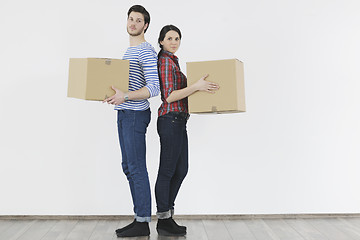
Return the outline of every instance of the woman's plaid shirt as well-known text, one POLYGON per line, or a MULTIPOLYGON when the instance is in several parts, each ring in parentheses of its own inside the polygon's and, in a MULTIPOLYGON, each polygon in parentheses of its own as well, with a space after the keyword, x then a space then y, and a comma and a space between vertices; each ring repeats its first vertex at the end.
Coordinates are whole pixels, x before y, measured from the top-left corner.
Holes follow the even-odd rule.
POLYGON ((158 71, 160 83, 161 96, 162 102, 161 106, 159 107, 158 114, 160 116, 164 115, 170 112, 183 112, 188 113, 188 101, 187 97, 183 99, 169 103, 165 100, 168 98, 172 91, 182 89, 187 87, 187 79, 185 75, 181 72, 177 57, 173 54, 169 52, 165 51, 161 51, 158 57, 158 71))

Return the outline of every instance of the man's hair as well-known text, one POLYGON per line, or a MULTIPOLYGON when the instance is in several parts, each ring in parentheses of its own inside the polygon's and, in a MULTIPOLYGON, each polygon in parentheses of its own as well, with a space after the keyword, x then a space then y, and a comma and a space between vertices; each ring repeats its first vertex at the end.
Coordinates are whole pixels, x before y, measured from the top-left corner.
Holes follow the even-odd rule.
POLYGON ((144 20, 145 24, 147 23, 148 25, 146 29, 145 28, 144 33, 146 32, 149 26, 150 22, 150 14, 148 12, 143 6, 139 5, 135 5, 131 7, 128 11, 128 18, 131 12, 136 12, 140 13, 144 16, 144 20))

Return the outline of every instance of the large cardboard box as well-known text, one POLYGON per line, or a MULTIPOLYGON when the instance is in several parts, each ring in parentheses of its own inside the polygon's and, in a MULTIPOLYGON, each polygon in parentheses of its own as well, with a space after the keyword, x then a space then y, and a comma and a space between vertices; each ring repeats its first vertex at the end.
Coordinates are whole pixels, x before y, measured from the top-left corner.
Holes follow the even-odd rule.
POLYGON ((101 101, 115 94, 115 91, 111 89, 111 85, 123 91, 128 91, 129 77, 129 61, 127 60, 102 58, 71 58, 69 65, 68 93, 68 97, 70 97, 88 100, 99 100, 101 101))
POLYGON ((245 112, 245 101, 244 78, 244 72, 243 63, 236 59, 230 59, 226 60, 207 61, 197 62, 187 62, 187 71, 188 85, 193 84, 206 74, 209 74, 206 80, 220 84, 220 89, 213 94, 205 92, 197 92, 188 97, 189 107, 190 113, 209 113, 214 112, 218 113, 235 112, 245 112))

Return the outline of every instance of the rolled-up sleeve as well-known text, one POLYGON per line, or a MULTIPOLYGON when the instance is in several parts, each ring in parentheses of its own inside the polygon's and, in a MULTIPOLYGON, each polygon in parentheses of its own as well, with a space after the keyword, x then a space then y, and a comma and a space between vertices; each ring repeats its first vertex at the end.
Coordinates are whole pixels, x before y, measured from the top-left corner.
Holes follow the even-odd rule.
POLYGON ((147 88, 150 94, 150 97, 153 97, 159 95, 160 91, 159 76, 158 77, 157 66, 157 56, 155 52, 148 48, 144 48, 141 52, 139 56, 143 71, 146 83, 145 87, 147 88))

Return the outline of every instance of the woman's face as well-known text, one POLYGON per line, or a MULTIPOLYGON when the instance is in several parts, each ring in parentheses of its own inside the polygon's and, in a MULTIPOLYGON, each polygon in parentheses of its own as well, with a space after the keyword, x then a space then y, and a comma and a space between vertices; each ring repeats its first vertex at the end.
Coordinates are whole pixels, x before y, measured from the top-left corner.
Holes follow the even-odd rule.
POLYGON ((178 49, 180 45, 180 38, 179 34, 175 31, 173 30, 171 30, 167 32, 163 41, 162 41, 159 43, 163 46, 163 50, 170 52, 174 54, 178 49))

